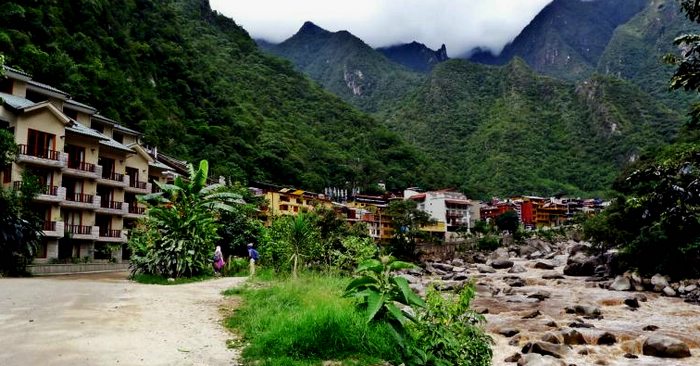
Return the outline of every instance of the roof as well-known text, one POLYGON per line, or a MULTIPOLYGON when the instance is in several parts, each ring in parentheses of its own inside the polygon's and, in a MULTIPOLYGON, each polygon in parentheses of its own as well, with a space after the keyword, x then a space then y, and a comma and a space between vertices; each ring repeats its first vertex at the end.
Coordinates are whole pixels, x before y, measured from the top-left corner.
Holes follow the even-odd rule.
POLYGON ((31 79, 32 76, 30 74, 15 68, 10 67, 6 65, 3 65, 4 69, 12 73, 14 73, 23 76, 28 79, 31 79))
POLYGON ((119 124, 118 122, 114 120, 104 116, 98 113, 99 114, 96 114, 92 117, 95 119, 101 120, 102 122, 106 122, 110 124, 116 125, 119 124))
POLYGON ((165 170, 172 170, 172 168, 164 164, 157 161, 152 161, 154 162, 149 162, 149 166, 150 166, 158 168, 165 170))
POLYGON ((409 197, 409 199, 414 200, 424 200, 426 198, 426 194, 424 193, 415 195, 409 197))
POLYGON ((72 121, 71 125, 66 127, 66 130, 79 134, 90 137, 95 138, 102 140, 107 140, 108 137, 100 133, 85 126, 73 119, 69 119, 72 121))
POLYGON ((142 133, 124 126, 119 124, 117 124, 113 127, 117 130, 131 134, 139 136, 143 134, 142 133))
POLYGON ((14 109, 21 110, 34 105, 37 104, 25 98, 12 95, 4 93, 0 93, 0 98, 2 98, 5 103, 14 109))
POLYGON ((100 141, 100 145, 109 147, 126 152, 131 153, 135 153, 135 151, 119 142, 110 138, 106 138, 108 139, 102 140, 100 141))
POLYGON ((37 88, 43 89, 50 92, 57 94, 59 94, 65 97, 68 97, 69 95, 68 93, 58 89, 49 85, 38 82, 33 80, 26 81, 28 85, 33 86, 37 88))
POLYGON ((445 202, 447 203, 461 205, 471 205, 471 202, 467 200, 450 199, 446 199, 445 202))
POLYGON ((97 110, 97 109, 91 106, 78 102, 73 99, 69 99, 64 102, 67 104, 78 107, 84 109, 92 111, 94 114, 97 110))

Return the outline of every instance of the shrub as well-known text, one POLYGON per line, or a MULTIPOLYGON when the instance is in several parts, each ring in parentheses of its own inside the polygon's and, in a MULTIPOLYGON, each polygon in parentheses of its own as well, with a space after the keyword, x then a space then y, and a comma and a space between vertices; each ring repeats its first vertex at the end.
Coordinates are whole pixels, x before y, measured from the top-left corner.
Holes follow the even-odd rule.
POLYGON ((222 274, 225 276, 243 276, 248 275, 249 267, 249 259, 245 258, 229 256, 228 260, 222 270, 222 274))
POLYGON ((478 240, 478 248, 481 250, 487 250, 491 251, 497 249, 500 245, 500 241, 498 237, 494 235, 490 234, 483 237, 478 240))
POLYGON ((333 250, 331 254, 334 267, 342 271, 351 271, 359 264, 367 260, 374 258, 378 253, 378 249, 373 239, 368 237, 362 238, 354 236, 352 236, 341 239, 342 249, 333 250))

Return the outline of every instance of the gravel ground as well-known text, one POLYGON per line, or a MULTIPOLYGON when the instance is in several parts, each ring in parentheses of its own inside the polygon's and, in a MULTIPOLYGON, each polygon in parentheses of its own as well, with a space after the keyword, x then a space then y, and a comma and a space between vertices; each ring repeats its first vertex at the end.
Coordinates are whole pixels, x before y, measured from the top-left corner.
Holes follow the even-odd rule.
POLYGON ((226 341, 234 336, 222 326, 220 308, 226 304, 221 291, 241 284, 246 278, 224 278, 183 285, 167 286, 137 284, 126 280, 126 273, 14 279, 0 279, 0 365, 237 365, 238 353, 226 346, 226 341))

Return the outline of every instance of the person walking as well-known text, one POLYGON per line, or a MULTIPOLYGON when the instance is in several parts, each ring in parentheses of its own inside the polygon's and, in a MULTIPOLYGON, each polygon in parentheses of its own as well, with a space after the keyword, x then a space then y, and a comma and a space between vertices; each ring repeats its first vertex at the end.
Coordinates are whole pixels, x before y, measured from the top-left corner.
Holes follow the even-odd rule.
POLYGON ((248 243, 247 245, 249 258, 250 262, 249 274, 251 277, 254 276, 255 272, 255 264, 257 261, 259 257, 259 253, 253 247, 253 243, 248 243))
POLYGON ((215 273, 215 277, 221 275, 221 270, 225 264, 223 258, 223 254, 220 246, 216 246, 215 253, 214 252, 213 264, 215 273))

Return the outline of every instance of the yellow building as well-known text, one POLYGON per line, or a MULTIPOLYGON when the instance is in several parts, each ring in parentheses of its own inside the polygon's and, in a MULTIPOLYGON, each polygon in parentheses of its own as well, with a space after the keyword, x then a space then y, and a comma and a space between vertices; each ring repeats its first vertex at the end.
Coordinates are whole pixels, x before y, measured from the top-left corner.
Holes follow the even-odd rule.
POLYGON ((34 199, 34 210, 42 215, 45 238, 36 258, 37 262, 59 259, 84 258, 122 261, 126 239, 125 229, 144 215, 144 208, 136 202, 136 195, 150 193, 153 179, 164 183, 175 169, 160 162, 139 144, 139 133, 98 114, 96 109, 71 99, 67 93, 32 80, 30 75, 5 66, 5 77, 0 80, 0 127, 8 129, 14 136, 20 151, 15 162, 0 173, 1 182, 5 188, 20 186, 23 173, 27 172, 37 177, 44 188, 34 199))
POLYGON ((266 202, 261 209, 261 217, 268 226, 271 222, 272 218, 283 215, 296 215, 301 212, 305 212, 312 211, 318 207, 324 207, 329 209, 333 209, 333 203, 322 194, 315 193, 302 190, 284 187, 268 184, 258 184, 257 190, 257 194, 264 196, 266 202))

